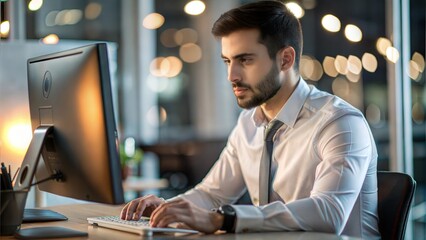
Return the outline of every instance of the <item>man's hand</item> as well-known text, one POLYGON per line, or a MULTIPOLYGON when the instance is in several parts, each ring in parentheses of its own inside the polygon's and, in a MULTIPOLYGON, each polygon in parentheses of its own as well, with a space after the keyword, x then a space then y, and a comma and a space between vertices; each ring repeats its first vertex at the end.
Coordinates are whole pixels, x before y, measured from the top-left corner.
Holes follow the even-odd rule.
POLYGON ((152 212, 150 221, 152 227, 166 227, 172 223, 178 223, 182 225, 186 226, 192 229, 207 233, 212 233, 220 229, 223 223, 224 218, 221 214, 211 211, 200 208, 188 201, 183 199, 178 199, 173 201, 164 203, 159 206, 152 212))
POLYGON ((161 204, 166 202, 163 198, 159 198, 153 195, 148 195, 143 197, 135 199, 125 205, 122 210, 120 215, 121 219, 126 220, 138 220, 143 216, 147 216, 147 217, 151 216, 152 212, 161 204))

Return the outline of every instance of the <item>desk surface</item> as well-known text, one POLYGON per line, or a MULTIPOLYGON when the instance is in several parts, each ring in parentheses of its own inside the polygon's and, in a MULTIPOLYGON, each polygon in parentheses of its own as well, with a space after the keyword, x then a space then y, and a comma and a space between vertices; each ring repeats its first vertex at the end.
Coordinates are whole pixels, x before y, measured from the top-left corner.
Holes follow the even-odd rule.
MULTIPOLYGON (((137 239, 141 239, 141 236, 110 229, 92 226, 88 224, 86 218, 97 216, 119 215, 122 206, 115 206, 99 204, 74 204, 72 205, 65 205, 50 207, 46 207, 46 208, 66 215, 69 219, 68 221, 64 221, 41 223, 32 223, 24 224, 20 227, 23 229, 32 227, 51 226, 61 226, 81 231, 88 232, 89 236, 88 238, 80 238, 81 239, 98 239, 107 240, 124 239, 128 240, 137 239)), ((283 239, 289 240, 298 239, 356 239, 342 236, 338 236, 331 234, 311 232, 275 232, 271 233, 255 233, 233 234, 215 234, 205 235, 203 234, 183 235, 157 234, 147 239, 201 239, 206 240, 210 239, 219 240, 255 240, 264 239, 268 240, 283 239)), ((6 237, 3 239, 15 239, 12 237, 6 237)))

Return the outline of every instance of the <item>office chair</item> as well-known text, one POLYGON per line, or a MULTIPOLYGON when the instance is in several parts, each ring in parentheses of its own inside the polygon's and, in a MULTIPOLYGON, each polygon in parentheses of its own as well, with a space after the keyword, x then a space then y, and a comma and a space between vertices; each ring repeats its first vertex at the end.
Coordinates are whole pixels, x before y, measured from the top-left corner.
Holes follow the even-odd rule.
POLYGON ((415 190, 416 186, 415 180, 409 175, 404 173, 383 171, 377 171, 378 185, 378 204, 379 226, 379 230, 383 240, 392 239, 404 239, 405 231, 410 208, 415 190))

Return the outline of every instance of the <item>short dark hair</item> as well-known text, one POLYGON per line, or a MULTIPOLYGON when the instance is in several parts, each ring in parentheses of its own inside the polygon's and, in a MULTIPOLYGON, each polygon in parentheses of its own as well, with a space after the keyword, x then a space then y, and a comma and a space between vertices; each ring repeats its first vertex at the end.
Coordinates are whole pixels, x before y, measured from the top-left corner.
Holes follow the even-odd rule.
POLYGON ((214 24, 212 30, 212 34, 216 37, 221 37, 226 36, 238 30, 249 29, 258 29, 260 32, 260 37, 259 42, 263 44, 267 47, 270 58, 274 60, 277 52, 283 48, 290 46, 295 49, 295 61, 294 68, 298 73, 299 69, 299 64, 303 46, 303 40, 301 26, 299 21, 283 3, 278 1, 260 1, 247 4, 237 8, 232 9, 222 14, 214 24))

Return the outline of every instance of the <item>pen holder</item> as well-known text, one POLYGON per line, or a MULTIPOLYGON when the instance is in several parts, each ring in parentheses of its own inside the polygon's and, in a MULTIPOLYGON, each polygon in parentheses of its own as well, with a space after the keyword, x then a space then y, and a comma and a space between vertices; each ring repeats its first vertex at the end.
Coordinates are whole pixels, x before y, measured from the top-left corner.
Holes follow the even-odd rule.
POLYGON ((0 231, 0 235, 12 235, 18 230, 19 230, 22 222, 24 210, 27 198, 28 190, 12 191, 14 190, 2 190, 0 200, 1 204, 0 213, 0 223, 1 227, 0 231))

